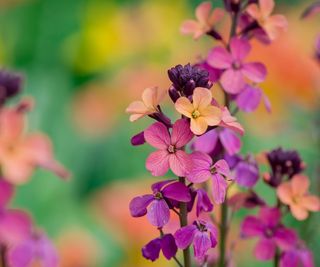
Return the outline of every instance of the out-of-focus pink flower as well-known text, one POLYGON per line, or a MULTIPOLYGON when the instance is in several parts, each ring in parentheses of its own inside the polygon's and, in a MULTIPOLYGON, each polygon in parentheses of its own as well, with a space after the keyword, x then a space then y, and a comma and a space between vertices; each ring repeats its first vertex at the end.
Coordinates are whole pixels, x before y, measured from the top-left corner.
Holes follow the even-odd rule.
POLYGON ((182 149, 193 137, 188 121, 184 119, 180 119, 175 122, 173 126, 171 135, 165 125, 159 122, 154 123, 148 128, 144 132, 144 136, 147 143, 154 147, 158 149, 158 150, 150 154, 146 161, 146 169, 150 171, 154 176, 161 176, 165 174, 170 169, 178 176, 184 176, 190 171, 192 162, 190 156, 182 149))
POLYGON ((150 87, 152 88, 147 88, 143 91, 142 96, 142 101, 135 101, 133 102, 127 107, 126 112, 131 114, 130 117, 130 121, 132 122, 137 120, 147 115, 151 115, 151 114, 159 112, 158 106, 160 102, 161 102, 165 95, 165 91, 163 89, 162 91, 157 87, 150 87))
POLYGON ((249 15, 256 20, 259 25, 266 33, 271 40, 272 40, 276 39, 280 32, 286 30, 288 26, 288 23, 286 18, 282 15, 271 15, 273 11, 275 5, 274 0, 259 0, 259 5, 257 4, 252 4, 248 6, 246 10, 249 15))
POLYGON ((298 247, 297 245, 297 247, 288 251, 285 251, 282 255, 280 261, 280 267, 314 267, 313 252, 308 249, 304 247, 298 247))
POLYGON ((280 200, 285 204, 289 206, 292 214, 295 218, 299 220, 303 220, 307 218, 309 211, 320 211, 320 199, 316 196, 308 194, 308 190, 310 183, 308 177, 300 174, 297 174, 289 181, 282 183, 277 189, 277 194, 280 200))
POLYGON ((0 179, 0 209, 6 206, 11 199, 13 195, 14 191, 14 189, 12 185, 6 181, 1 178, 0 179))
POLYGON ((63 178, 67 178, 69 174, 60 163, 54 160, 52 153, 52 146, 48 137, 41 133, 25 134, 25 112, 31 108, 31 102, 27 101, 22 101, 18 106, 11 108, 3 108, 0 112, 0 163, 2 170, 3 178, 14 184, 21 184, 27 182, 36 167, 41 167, 52 171, 57 175, 63 178))
POLYGON ((222 9, 218 8, 217 8, 212 11, 211 12, 212 7, 210 2, 202 2, 196 9, 196 13, 195 13, 197 20, 185 20, 181 26, 180 30, 182 34, 192 34, 194 39, 198 39, 199 38, 204 34, 211 31, 215 25, 215 24, 221 20, 224 15, 224 11, 222 9))
POLYGON ((245 77, 254 82, 259 83, 265 80, 267 72, 266 68, 262 63, 254 62, 246 63, 244 60, 248 55, 251 49, 251 46, 248 40, 234 37, 230 43, 230 53, 226 48, 222 47, 216 47, 212 49, 208 56, 207 60, 208 64, 215 68, 225 70, 220 79, 220 81, 225 91, 231 94, 237 94, 243 90, 246 83, 245 81, 245 77))
POLYGON ((236 117, 232 116, 230 113, 230 112, 227 107, 223 107, 222 110, 222 118, 220 123, 219 126, 226 128, 228 128, 235 132, 240 133, 238 134, 242 135, 244 134, 244 130, 241 124, 237 121, 236 117))
POLYGON ((175 103, 175 107, 178 112, 191 119, 191 131, 195 134, 199 135, 203 134, 207 130, 208 126, 215 126, 219 124, 221 120, 221 116, 222 114, 221 110, 217 107, 211 104, 212 100, 212 92, 208 89, 199 87, 194 90, 193 97, 193 103, 188 98, 184 97, 180 97, 175 103))
POLYGON ((320 63, 320 35, 319 35, 316 40, 315 49, 315 54, 316 58, 320 63))

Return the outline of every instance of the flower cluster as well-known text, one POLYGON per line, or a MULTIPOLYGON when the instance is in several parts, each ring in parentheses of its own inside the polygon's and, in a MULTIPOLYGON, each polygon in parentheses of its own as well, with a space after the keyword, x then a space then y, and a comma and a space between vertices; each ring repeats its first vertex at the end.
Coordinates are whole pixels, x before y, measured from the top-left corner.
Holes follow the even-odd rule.
POLYGON ((10 201, 14 194, 16 186, 26 183, 31 177, 35 169, 40 167, 50 170, 62 178, 67 178, 69 175, 68 171, 58 162, 54 159, 52 151, 52 145, 50 139, 44 134, 37 132, 32 133, 26 132, 26 114, 33 108, 33 100, 25 98, 14 106, 10 106, 6 105, 6 101, 20 92, 22 88, 22 80, 20 75, 6 71, 0 71, 0 85, 1 97, 0 101, 1 105, 0 110, 0 165, 1 169, 0 184, 0 255, 2 266, 19 267, 32 266, 36 262, 43 266, 50 267, 54 267, 58 266, 58 259, 56 250, 44 232, 40 230, 33 224, 31 216, 26 212, 22 210, 10 208, 10 201))
POLYGON ((225 10, 212 8, 210 2, 204 2, 197 7, 195 15, 196 19, 183 22, 181 29, 182 34, 191 34, 195 40, 205 35, 214 39, 217 44, 209 51, 206 58, 192 64, 178 65, 168 70, 169 81, 173 84, 165 91, 153 86, 144 90, 142 100, 131 103, 126 111, 130 116, 130 122, 147 116, 155 121, 148 127, 133 137, 131 141, 133 145, 148 144, 155 149, 147 158, 145 166, 152 176, 162 177, 169 172, 170 178, 155 182, 151 187, 151 193, 136 197, 130 203, 130 212, 133 217, 147 216, 148 220, 160 233, 142 248, 142 256, 152 261, 158 260, 161 250, 166 259, 174 259, 179 266, 190 267, 193 261, 190 256, 189 248, 193 246, 194 262, 203 266, 212 262, 212 257, 216 266, 231 266, 233 263, 231 258, 232 252, 227 250, 227 237, 231 222, 232 214, 242 208, 252 209, 259 208, 258 215, 245 217, 241 226, 241 238, 259 237, 254 254, 258 260, 269 260, 273 258, 284 267, 312 264, 312 254, 298 237, 295 231, 286 227, 282 219, 289 210, 297 220, 304 220, 310 211, 320 211, 319 198, 308 193, 309 179, 303 174, 304 166, 298 153, 294 151, 286 151, 280 148, 263 155, 270 168, 270 172, 262 174, 265 185, 275 190, 277 198, 276 205, 270 206, 255 190, 255 185, 259 182, 261 157, 250 154, 240 154, 244 129, 235 116, 239 111, 254 112, 262 101, 267 111, 271 111, 270 102, 259 86, 267 78, 267 69, 262 62, 248 60, 251 50, 251 40, 256 39, 264 44, 269 44, 279 36, 287 27, 287 20, 283 15, 273 15, 274 0, 244 1, 224 0, 225 10), (177 114, 171 120, 164 112, 160 105, 167 93, 177 114), (226 14, 231 18, 230 37, 227 41, 218 28, 218 23, 222 22, 226 14), (221 90, 225 95, 223 104, 214 98, 212 90, 221 90), (180 227, 174 227, 170 222, 174 215, 178 216, 180 227), (222 212, 219 220, 211 213, 216 206, 222 212), (219 243, 218 257, 213 257, 212 250, 219 243), (179 250, 183 250, 183 264, 178 254, 179 250), (232 194, 229 189, 233 184, 237 192, 232 194))

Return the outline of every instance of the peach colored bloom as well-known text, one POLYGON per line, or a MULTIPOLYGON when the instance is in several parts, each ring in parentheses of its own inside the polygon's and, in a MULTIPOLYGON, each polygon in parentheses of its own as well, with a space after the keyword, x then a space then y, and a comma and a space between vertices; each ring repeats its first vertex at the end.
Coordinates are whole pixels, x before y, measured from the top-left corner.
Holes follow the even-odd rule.
POLYGON ((40 167, 48 169, 52 171, 60 177, 65 178, 69 176, 68 172, 60 164, 54 160, 52 153, 52 146, 48 137, 40 133, 26 134, 24 133, 25 127, 25 113, 31 109, 31 102, 27 101, 23 101, 15 107, 11 108, 3 108, 0 112, 0 164, 3 178, 14 184, 21 184, 27 181, 36 167, 40 167))
POLYGON ((212 98, 212 94, 210 90, 206 88, 198 87, 194 90, 193 96, 193 100, 192 104, 188 98, 184 97, 180 97, 175 103, 175 107, 178 112, 191 119, 191 130, 195 135, 200 135, 206 132, 208 126, 214 126, 218 125, 221 121, 222 111, 218 107, 211 105, 212 98))
POLYGON ((142 101, 135 101, 133 102, 127 107, 126 112, 131 114, 130 117, 130 121, 132 122, 137 120, 147 115, 148 115, 159 112, 158 107, 159 103, 161 102, 165 95, 165 91, 160 89, 156 87, 151 87, 153 88, 147 88, 143 91, 142 96, 142 101))
POLYGON ((252 4, 248 6, 247 10, 246 10, 249 15, 255 19, 271 40, 272 40, 276 39, 279 34, 279 31, 284 30, 286 30, 288 26, 288 23, 286 19, 283 15, 270 15, 273 11, 275 5, 274 0, 259 0, 259 5, 255 4, 252 4))
POLYGON ((320 199, 316 196, 308 194, 308 190, 310 183, 308 177, 300 174, 297 174, 289 181, 283 183, 279 186, 277 190, 277 194, 279 198, 284 204, 289 205, 291 213, 295 218, 299 220, 305 220, 308 216, 308 211, 320 211, 320 199))
POLYGON ((182 34, 193 34, 193 38, 196 39, 200 38, 202 35, 212 30, 214 25, 219 21, 221 20, 225 12, 221 9, 217 8, 212 11, 211 10, 212 7, 210 2, 202 2, 196 9, 196 14, 195 12, 196 18, 197 20, 185 20, 181 26, 180 30, 182 34))

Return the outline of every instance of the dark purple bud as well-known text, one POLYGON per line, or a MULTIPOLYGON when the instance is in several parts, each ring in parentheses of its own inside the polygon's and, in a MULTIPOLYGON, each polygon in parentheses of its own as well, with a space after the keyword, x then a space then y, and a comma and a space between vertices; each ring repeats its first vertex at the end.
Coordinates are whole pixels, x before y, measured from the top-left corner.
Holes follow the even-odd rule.
POLYGON ((3 70, 1 70, 0 73, 0 104, 3 104, 6 100, 6 99, 14 96, 20 92, 22 88, 22 82, 23 80, 21 75, 16 73, 3 70))
POLYGON ((172 101, 175 103, 180 96, 180 94, 178 92, 174 87, 170 87, 169 90, 169 95, 172 101))
POLYGON ((189 96, 192 95, 196 85, 195 81, 192 79, 188 81, 185 85, 184 91, 185 95, 189 96))
POLYGON ((233 12, 238 13, 240 9, 240 6, 241 0, 224 0, 224 4, 225 8, 228 12, 233 12))
POLYGON ((155 113, 151 115, 148 116, 164 124, 166 127, 171 128, 172 126, 170 118, 168 118, 165 114, 161 113, 155 113))
POLYGON ((318 14, 320 13, 320 1, 317 1, 312 4, 305 10, 301 16, 301 18, 305 19, 306 18, 312 17, 313 15, 318 14))
POLYGON ((223 40, 222 39, 222 37, 216 30, 212 29, 212 30, 206 33, 208 35, 219 41, 223 40))
POLYGON ((143 145, 145 142, 144 133, 143 131, 135 135, 131 138, 131 144, 134 146, 143 145))

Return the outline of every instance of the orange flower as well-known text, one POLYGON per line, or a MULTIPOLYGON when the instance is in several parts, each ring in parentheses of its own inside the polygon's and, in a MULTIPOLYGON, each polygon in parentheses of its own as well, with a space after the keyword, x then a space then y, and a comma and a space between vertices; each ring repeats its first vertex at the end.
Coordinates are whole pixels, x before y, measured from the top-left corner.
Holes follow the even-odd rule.
POLYGON ((275 5, 274 0, 259 0, 259 7, 257 4, 253 4, 249 5, 246 11, 251 17, 255 19, 271 40, 272 40, 276 39, 278 35, 280 30, 286 30, 288 26, 288 23, 286 19, 283 15, 275 15, 271 16, 271 14, 273 10, 275 5))
POLYGON ((11 108, 3 108, 0 112, 0 164, 3 178, 14 184, 21 184, 26 182, 36 167, 40 167, 48 169, 52 171, 60 177, 65 178, 69 176, 68 172, 57 162, 54 159, 52 153, 52 146, 48 137, 40 133, 28 134, 29 135, 24 134, 25 126, 25 113, 31 109, 32 103, 29 101, 22 101, 17 107, 11 108))
POLYGON ((279 186, 277 190, 277 194, 279 198, 284 204, 289 205, 291 213, 295 218, 299 220, 305 220, 308 216, 308 211, 320 211, 320 200, 317 196, 311 195, 308 192, 309 185, 310 185, 308 177, 299 174, 294 176, 291 180, 283 183, 279 186))
POLYGON ((214 126, 218 125, 221 121, 222 113, 221 109, 215 106, 211 105, 212 98, 212 94, 210 90, 206 88, 198 87, 194 91, 193 96, 193 100, 192 104, 188 98, 184 97, 180 97, 175 103, 175 107, 178 112, 191 119, 191 130, 195 135, 200 135, 206 132, 208 126, 214 126))
POLYGON ((180 30, 182 34, 193 34, 193 39, 197 39, 200 37, 204 34, 212 30, 214 25, 219 21, 221 20, 224 14, 223 10, 218 8, 215 9, 211 12, 212 7, 210 2, 202 2, 196 9, 196 16, 197 20, 185 20, 181 26, 180 30))
POLYGON ((131 122, 135 121, 147 115, 148 115, 159 112, 158 107, 159 103, 161 102, 165 95, 165 91, 162 91, 156 87, 151 87, 153 88, 147 88, 143 91, 142 96, 142 101, 135 101, 133 102, 127 107, 126 112, 131 114, 130 119, 131 122))

